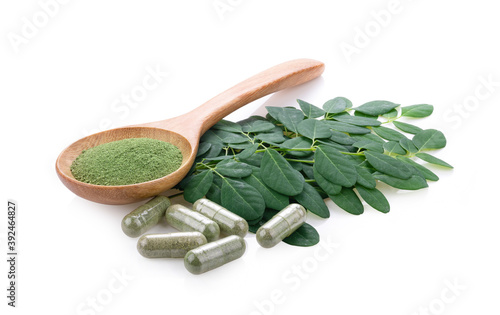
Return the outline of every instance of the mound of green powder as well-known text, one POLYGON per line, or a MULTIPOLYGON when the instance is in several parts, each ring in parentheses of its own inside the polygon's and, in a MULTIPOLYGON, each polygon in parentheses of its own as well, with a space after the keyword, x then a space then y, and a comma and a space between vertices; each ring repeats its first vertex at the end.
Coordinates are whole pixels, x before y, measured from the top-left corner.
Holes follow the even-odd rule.
POLYGON ((97 146, 83 151, 73 162, 70 169, 74 177, 79 181, 91 184, 100 185, 126 185, 144 182, 160 178, 173 172, 179 168, 182 162, 182 155, 180 151, 177 147, 170 143, 154 139, 146 138, 131 138, 103 144, 97 146))

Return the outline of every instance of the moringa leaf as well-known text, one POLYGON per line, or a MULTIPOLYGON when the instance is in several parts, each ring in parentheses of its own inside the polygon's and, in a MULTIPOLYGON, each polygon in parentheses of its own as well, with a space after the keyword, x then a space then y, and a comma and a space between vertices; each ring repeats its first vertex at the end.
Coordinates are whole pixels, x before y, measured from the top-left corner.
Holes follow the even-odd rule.
POLYGON ((184 199, 189 202, 193 203, 197 200, 205 196, 209 190, 213 182, 213 171, 207 170, 193 176, 192 178, 186 186, 184 190, 184 199))
POLYGON ((390 141, 399 141, 404 138, 406 138, 404 135, 397 131, 393 129, 381 126, 377 127, 373 127, 372 130, 380 137, 390 141))
POLYGON ((302 111, 295 108, 283 107, 272 107, 268 106, 270 107, 266 107, 270 115, 278 121, 282 123, 287 129, 295 133, 298 133, 297 126, 304 118, 304 115, 302 111))
POLYGON ((395 188, 406 190, 416 190, 428 187, 426 180, 422 177, 418 175, 413 175, 407 179, 402 179, 394 177, 389 175, 376 172, 373 174, 374 178, 383 182, 395 188))
POLYGON ((332 136, 329 138, 333 141, 340 144, 345 145, 351 145, 357 141, 348 135, 342 132, 334 130, 332 130, 332 136))
POLYGON ((411 177, 412 173, 411 169, 402 162, 394 158, 384 154, 369 151, 365 151, 365 155, 369 163, 378 171, 388 175, 396 177, 402 179, 407 179, 411 177))
POLYGON ((360 140, 362 141, 358 141, 351 145, 353 146, 360 149, 365 149, 381 153, 384 153, 384 149, 382 144, 369 140, 360 140))
POLYGON ((406 153, 405 149, 401 146, 399 142, 394 141, 390 141, 385 143, 384 143, 383 147, 384 149, 389 155, 394 154, 401 155, 405 155, 406 153))
POLYGON ((216 165, 216 171, 222 175, 230 177, 234 177, 239 178, 249 176, 252 172, 251 166, 245 163, 237 161, 233 159, 228 159, 220 162, 216 165))
POLYGON ((227 131, 229 132, 233 132, 237 133, 242 132, 242 127, 240 124, 233 122, 225 120, 221 120, 215 124, 212 128, 214 129, 227 131))
POLYGON ((452 166, 446 162, 438 158, 426 153, 417 153, 416 156, 421 159, 429 163, 442 166, 448 168, 453 168, 453 166, 452 166))
POLYGON ((214 179, 212 184, 210 188, 206 194, 206 198, 207 198, 218 204, 221 204, 221 191, 222 181, 221 177, 217 176, 214 176, 214 179))
POLYGON ((412 140, 415 145, 420 151, 425 150, 445 148, 446 144, 446 138, 442 132, 434 129, 428 129, 420 132, 415 135, 412 140))
POLYGON ((259 147, 259 145, 260 144, 256 143, 245 149, 236 155, 237 158, 240 159, 244 159, 249 158, 256 152, 259 147))
POLYGON ((206 153, 210 150, 211 144, 212 143, 206 142, 201 142, 198 147, 197 153, 196 156, 198 157, 206 153))
POLYGON ((314 105, 299 99, 297 99, 297 101, 301 109, 307 118, 317 118, 325 114, 325 111, 318 107, 314 105))
POLYGON ((268 143, 281 143, 285 141, 286 139, 283 134, 283 133, 282 129, 276 126, 274 129, 270 130, 267 132, 262 132, 255 135, 255 139, 258 139, 268 143))
POLYGON ((335 184, 331 182, 318 172, 317 167, 314 166, 312 167, 313 171, 314 178, 319 186, 326 194, 331 195, 335 195, 341 192, 342 186, 335 184))
POLYGON ((419 151, 418 150, 418 149, 411 140, 407 138, 404 138, 400 140, 399 143, 408 153, 413 154, 419 151))
POLYGON ((421 118, 426 117, 431 115, 434 109, 432 105, 426 104, 416 104, 418 105, 405 106, 401 108, 402 114, 402 116, 409 117, 417 118, 421 118))
POLYGON ((387 213, 390 211, 390 207, 389 203, 386 198, 378 189, 374 188, 367 188, 361 185, 356 185, 356 189, 361 197, 372 207, 377 210, 383 213, 387 213))
POLYGON ((356 166, 357 176, 357 184, 361 185, 367 188, 371 189, 376 187, 376 182, 370 171, 366 168, 358 165, 356 166))
POLYGON ((366 134, 370 133, 370 129, 363 127, 353 125, 337 121, 333 121, 329 120, 330 121, 325 121, 331 129, 342 132, 346 132, 352 134, 366 134))
POLYGON ((305 183, 303 176, 288 163, 285 158, 276 151, 268 148, 264 153, 261 164, 261 171, 260 175, 263 182, 269 187, 282 194, 289 196, 293 196, 299 194, 303 189, 305 183))
POLYGON ((314 157, 315 161, 314 166, 319 174, 332 183, 347 187, 353 186, 357 180, 357 172, 352 162, 337 150, 331 147, 322 145, 317 147, 314 157))
POLYGON ((298 202, 304 207, 311 212, 322 218, 327 218, 330 216, 330 212, 323 199, 313 186, 305 182, 303 191, 293 198, 298 202))
POLYGON ((407 133, 414 134, 416 134, 423 130, 420 127, 410 124, 402 122, 397 121, 393 121, 394 126, 403 131, 407 133))
POLYGON ((272 189, 265 185, 261 178, 260 173, 260 168, 253 168, 253 172, 250 176, 243 178, 246 183, 257 189, 257 190, 262 196, 267 208, 275 209, 276 210, 280 210, 286 207, 289 203, 289 197, 281 194, 272 189))
POLYGON ((340 115, 336 116, 333 116, 333 119, 342 122, 354 125, 361 126, 380 126, 381 122, 376 119, 364 117, 355 116, 347 115, 340 115))
POLYGON ((259 218, 263 213, 265 209, 265 204, 261 195, 255 188, 243 181, 234 179, 224 178, 222 182, 221 193, 221 205, 232 212, 240 216, 246 220, 253 220, 259 218))
POLYGON ((320 238, 319 234, 314 227, 307 223, 303 223, 299 228, 290 235, 282 241, 290 245, 305 247, 313 246, 319 243, 320 238))
POLYGON ((356 194, 352 188, 343 187, 340 193, 336 195, 329 196, 332 201, 338 206, 349 213, 356 215, 361 215, 364 211, 363 205, 356 194))
POLYGON ((336 97, 336 98, 329 100, 322 105, 323 109, 329 114, 337 114, 343 112, 348 108, 352 108, 352 102, 348 99, 344 97, 336 97))
POLYGON ((300 122, 297 127, 298 133, 310 139, 314 140, 320 138, 327 138, 331 137, 332 133, 329 126, 322 121, 315 119, 305 119, 300 122))
MULTIPOLYGON (((295 149, 310 149, 312 146, 312 142, 310 139, 303 137, 299 136, 291 139, 289 139, 280 144, 280 147, 283 148, 292 150, 295 149)), ((289 151, 286 153, 297 157, 302 157, 307 156, 311 154, 311 151, 289 151)))
POLYGON ((358 107, 354 108, 356 111, 369 115, 373 116, 377 116, 385 114, 389 112, 400 105, 401 104, 396 104, 388 101, 379 100, 375 101, 368 102, 358 107))
POLYGON ((393 109, 388 112, 382 115, 382 117, 389 119, 394 118, 398 116, 398 111, 395 109, 393 109))
POLYGON ((407 157, 403 156, 398 156, 397 158, 406 163, 415 167, 426 180, 437 181, 439 180, 439 177, 434 173, 430 170, 411 159, 407 157))

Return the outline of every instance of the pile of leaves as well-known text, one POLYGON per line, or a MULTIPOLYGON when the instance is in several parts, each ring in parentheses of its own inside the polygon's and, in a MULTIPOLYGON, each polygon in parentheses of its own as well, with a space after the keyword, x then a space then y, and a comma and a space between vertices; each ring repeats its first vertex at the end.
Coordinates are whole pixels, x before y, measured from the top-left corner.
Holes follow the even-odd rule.
MULTIPOLYGON (((301 100, 297 100, 300 109, 293 107, 266 107, 268 111, 267 117, 253 116, 237 123, 221 120, 203 135, 200 141, 196 161, 189 173, 177 187, 184 191, 184 198, 191 203, 204 196, 247 220, 253 233, 276 213, 291 203, 298 203, 321 218, 328 218, 331 214, 323 199, 329 198, 338 206, 349 213, 356 215, 364 213, 363 200, 374 209, 387 214, 390 209, 389 201, 376 186, 379 181, 398 189, 415 190, 428 187, 427 181, 438 181, 438 176, 416 160, 418 159, 447 168, 453 168, 449 164, 427 153, 427 151, 444 148, 447 140, 441 131, 433 129, 422 129, 416 125, 401 121, 400 118, 407 117, 413 120, 431 115, 433 111, 433 105, 423 104, 405 106, 387 101, 373 101, 354 108, 351 101, 343 97, 338 97, 325 102, 321 108, 301 100)), ((296 246, 310 246, 319 242, 319 235, 313 227, 307 223, 283 241, 296 246)))

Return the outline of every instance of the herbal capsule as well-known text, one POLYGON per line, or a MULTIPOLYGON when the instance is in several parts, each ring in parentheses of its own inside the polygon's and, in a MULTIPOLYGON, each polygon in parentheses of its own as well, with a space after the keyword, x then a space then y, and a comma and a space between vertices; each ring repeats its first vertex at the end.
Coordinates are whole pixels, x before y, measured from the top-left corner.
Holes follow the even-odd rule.
POLYGON ((171 203, 168 197, 164 196, 157 196, 149 201, 145 204, 137 208, 124 217, 121 223, 121 226, 124 233, 130 237, 137 237, 141 235, 158 223, 171 203))
POLYGON ((203 198, 196 201, 193 205, 193 210, 198 212, 211 219, 219 225, 221 232, 227 235, 237 235, 243 237, 247 234, 249 227, 247 221, 244 219, 221 206, 216 203, 205 198, 203 198))
POLYGON ((207 240, 205 236, 199 232, 177 232, 179 233, 157 234, 150 234, 141 236, 138 241, 137 248, 141 255, 148 258, 183 258, 187 252, 191 250, 207 243, 207 240))
POLYGON ((200 274, 216 268, 241 257, 244 253, 246 249, 246 244, 244 239, 235 235, 231 235, 217 241, 203 245, 188 252, 184 259, 184 265, 188 271, 194 274, 200 274))
POLYGON ((299 204, 290 204, 274 216, 257 230, 256 235, 256 239, 261 246, 265 248, 270 248, 276 245, 286 237, 288 236, 300 227, 306 221, 306 209, 299 204))
POLYGON ((213 221, 199 213, 191 210, 181 205, 177 204, 169 207, 168 208, 165 215, 167 222, 175 228, 181 231, 197 231, 203 234, 206 238, 208 242, 214 241, 219 237, 220 231, 219 226, 213 221))

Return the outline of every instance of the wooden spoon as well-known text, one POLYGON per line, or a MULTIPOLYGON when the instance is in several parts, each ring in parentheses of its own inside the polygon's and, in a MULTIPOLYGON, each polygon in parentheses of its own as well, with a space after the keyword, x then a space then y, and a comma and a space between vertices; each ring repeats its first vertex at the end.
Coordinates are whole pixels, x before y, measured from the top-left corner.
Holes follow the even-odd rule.
POLYGON ((155 122, 118 128, 97 133, 78 140, 61 152, 56 162, 56 171, 63 184, 78 196, 95 202, 107 204, 125 204, 135 202, 158 194, 176 185, 187 174, 195 159, 201 135, 217 122, 233 111, 259 98, 282 89, 298 85, 320 76, 324 69, 324 64, 318 61, 307 59, 299 59, 283 63, 266 70, 238 84, 213 98, 197 108, 187 113, 177 117, 155 122), (88 184, 75 179, 70 170, 71 164, 82 151, 101 144, 129 138, 141 138, 143 137, 152 138, 172 143, 179 148, 183 156, 182 164, 178 170, 161 178, 146 182, 128 185, 116 186, 107 186, 88 184))

